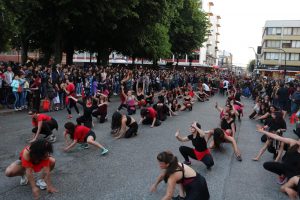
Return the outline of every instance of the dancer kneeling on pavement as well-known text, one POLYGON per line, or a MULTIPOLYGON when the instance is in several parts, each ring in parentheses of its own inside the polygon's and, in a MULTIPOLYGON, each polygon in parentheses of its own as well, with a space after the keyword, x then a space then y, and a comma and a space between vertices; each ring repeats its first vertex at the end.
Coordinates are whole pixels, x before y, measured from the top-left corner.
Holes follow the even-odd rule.
POLYGON ((260 128, 259 126, 257 131, 264 134, 268 137, 275 140, 282 142, 288 145, 289 147, 282 159, 282 162, 264 162, 263 167, 267 170, 276 174, 279 175, 279 179, 278 183, 281 184, 285 183, 287 180, 294 176, 300 175, 300 138, 299 140, 295 140, 290 138, 286 138, 266 131, 261 127, 260 128))
POLYGON ((179 163, 176 156, 174 156, 171 152, 165 151, 166 152, 159 153, 157 157, 158 162, 160 167, 163 171, 162 172, 157 179, 157 181, 153 184, 151 188, 151 192, 155 192, 157 187, 159 183, 163 180, 168 184, 166 193, 162 200, 170 200, 173 196, 176 184, 179 184, 180 188, 179 192, 179 196, 172 198, 178 200, 182 199, 189 200, 208 200, 210 196, 205 178, 199 174, 190 167, 182 163, 179 163))
POLYGON ((103 155, 109 152, 108 151, 103 145, 102 145, 95 141, 96 137, 95 133, 89 128, 81 125, 76 125, 71 122, 67 122, 64 126, 66 130, 65 129, 64 135, 65 139, 65 143, 66 147, 65 146, 64 151, 68 151, 72 148, 78 143, 81 143, 83 149, 84 148, 88 148, 88 147, 87 143, 93 145, 102 150, 101 154, 103 155), (73 141, 71 142, 70 143, 67 137, 68 135, 73 141))
POLYGON ((300 176, 295 176, 293 177, 281 187, 281 192, 286 193, 289 197, 291 200, 295 200, 299 198, 296 197, 299 196, 300 198, 300 176))
POLYGON ((54 142, 56 141, 56 137, 53 133, 52 131, 55 129, 58 130, 58 126, 57 122, 54 118, 49 116, 45 114, 40 114, 36 111, 32 111, 32 125, 35 127, 32 129, 32 133, 34 133, 33 137, 32 138, 29 142, 31 143, 38 139, 37 138, 40 134, 44 134, 48 141, 50 142, 54 142))
POLYGON ((211 143, 209 148, 215 148, 219 149, 220 147, 221 143, 231 143, 237 160, 240 161, 242 161, 242 159, 240 151, 235 140, 233 136, 231 136, 228 132, 223 130, 219 128, 215 128, 215 129, 208 131, 208 137, 207 141, 209 141, 210 137, 213 136, 213 140, 211 143))
POLYGON ((50 177, 50 171, 54 170, 55 163, 55 159, 50 156, 53 152, 52 144, 44 139, 40 139, 35 141, 31 145, 26 147, 21 151, 19 159, 6 168, 5 175, 8 177, 22 176, 21 177, 20 185, 25 185, 29 182, 31 186, 34 199, 39 199, 40 195, 39 188, 43 190, 47 188, 47 192, 51 193, 58 192, 52 185, 50 177), (37 173, 38 172, 42 171, 43 169, 43 173, 41 178, 35 182, 33 172, 37 173))
POLYGON ((76 121, 78 125, 85 124, 83 125, 89 128, 92 128, 93 126, 92 117, 92 113, 97 107, 96 103, 94 102, 92 97, 91 96, 85 97, 83 101, 81 101, 71 96, 67 96, 71 99, 77 103, 79 103, 83 108, 83 115, 77 118, 76 121))
POLYGON ((207 169, 210 169, 214 164, 214 162, 209 150, 207 147, 207 145, 205 137, 206 136, 204 131, 202 130, 201 129, 201 125, 198 123, 194 122, 191 126, 190 130, 191 134, 186 137, 182 137, 179 135, 179 131, 178 129, 175 135, 178 140, 182 142, 192 141, 193 146, 195 147, 194 149, 189 147, 184 146, 180 146, 179 150, 182 155, 185 159, 184 164, 188 165, 192 165, 189 159, 189 157, 193 158, 193 159, 201 161, 206 165, 207 169))
POLYGON ((121 112, 116 111, 113 115, 112 118, 112 122, 111 127, 113 136, 118 139, 124 137, 124 138, 128 138, 133 137, 137 135, 138 127, 138 125, 134 118, 130 116, 123 114, 119 113, 121 112), (127 126, 128 128, 128 129, 126 128, 127 126))
POLYGON ((142 123, 146 125, 148 124, 151 124, 151 128, 155 127, 153 126, 158 126, 162 123, 157 119, 157 113, 153 107, 150 107, 146 108, 141 109, 140 113, 141 117, 141 118, 139 122, 140 125, 142 123))

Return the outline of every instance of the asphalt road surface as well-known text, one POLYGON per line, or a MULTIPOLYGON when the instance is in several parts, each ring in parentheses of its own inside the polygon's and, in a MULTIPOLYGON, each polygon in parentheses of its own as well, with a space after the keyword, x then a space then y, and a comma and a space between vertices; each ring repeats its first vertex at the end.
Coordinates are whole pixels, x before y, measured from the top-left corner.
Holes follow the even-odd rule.
MULTIPOLYGON (((219 123, 219 114, 214 107, 216 100, 222 106, 225 102, 225 98, 217 95, 209 101, 195 104, 192 111, 181 112, 179 116, 169 118, 158 127, 154 128, 147 126, 140 125, 138 136, 130 139, 115 140, 110 134, 111 113, 118 107, 118 99, 114 98, 109 107, 109 121, 104 124, 95 123, 94 130, 98 141, 109 149, 109 153, 105 156, 100 156, 100 151, 93 147, 86 150, 79 150, 75 149, 67 154, 62 151, 63 145, 63 126, 66 121, 67 111, 47 113, 59 121, 59 129, 57 133, 57 141, 54 145, 54 156, 56 160, 56 166, 52 174, 52 183, 60 191, 55 194, 48 194, 43 190, 41 199, 73 200, 75 199, 96 200, 159 200, 165 194, 166 186, 165 182, 160 184, 156 193, 151 194, 149 190, 151 185, 159 174, 159 168, 155 157, 160 151, 171 150, 183 162, 183 158, 178 149, 181 143, 177 141, 174 135, 178 127, 183 135, 187 134, 192 121, 198 121, 204 130, 208 130, 217 127, 219 123)), ((279 200, 288 199, 286 195, 279 192, 279 186, 276 182, 278 177, 267 171, 262 166, 264 162, 272 160, 272 155, 266 152, 258 163, 251 160, 262 146, 260 140, 261 134, 255 131, 256 122, 247 119, 254 102, 247 99, 242 99, 246 106, 244 116, 241 123, 237 121, 237 141, 242 153, 243 162, 237 161, 229 144, 225 144, 222 151, 212 151, 215 164, 209 172, 203 163, 192 160, 192 167, 206 178, 212 200, 279 200)), ((0 199, 7 200, 19 199, 23 200, 32 199, 30 186, 19 186, 20 177, 9 178, 4 175, 5 168, 12 162, 18 159, 19 153, 26 144, 26 140, 31 134, 31 118, 25 112, 0 116, 0 133, 2 142, 0 144, 0 199)), ((292 128, 289 124, 287 134, 292 137, 292 128)), ((134 119, 139 120, 139 115, 135 114, 134 119)), ((75 112, 73 111, 73 122, 75 122, 75 112)), ((191 147, 191 142, 184 144, 191 147)))

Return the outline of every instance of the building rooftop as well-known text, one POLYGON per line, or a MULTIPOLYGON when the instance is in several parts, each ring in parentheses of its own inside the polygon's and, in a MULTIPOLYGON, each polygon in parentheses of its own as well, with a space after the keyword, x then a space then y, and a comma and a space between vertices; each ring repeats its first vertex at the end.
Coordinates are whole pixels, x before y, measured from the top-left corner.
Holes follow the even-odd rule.
POLYGON ((265 27, 300 27, 300 20, 268 20, 267 22, 266 20, 265 27))

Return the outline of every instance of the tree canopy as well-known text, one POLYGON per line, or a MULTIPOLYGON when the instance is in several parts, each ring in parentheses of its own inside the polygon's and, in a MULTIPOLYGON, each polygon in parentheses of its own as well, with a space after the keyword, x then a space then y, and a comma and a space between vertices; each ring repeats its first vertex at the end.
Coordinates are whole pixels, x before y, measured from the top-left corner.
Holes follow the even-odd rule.
POLYGON ((204 42, 208 24, 206 16, 199 8, 198 0, 113 0, 109 1, 87 0, 83 1, 75 0, 25 0, 2 0, 0 4, 0 51, 10 48, 21 48, 22 52, 22 61, 25 62, 27 58, 27 52, 30 50, 39 50, 43 56, 44 63, 47 63, 52 56, 56 63, 61 63, 63 52, 67 54, 67 63, 71 64, 74 51, 86 51, 97 53, 98 62, 106 63, 109 55, 113 50, 134 58, 145 58, 155 60, 177 53, 189 53, 204 42))

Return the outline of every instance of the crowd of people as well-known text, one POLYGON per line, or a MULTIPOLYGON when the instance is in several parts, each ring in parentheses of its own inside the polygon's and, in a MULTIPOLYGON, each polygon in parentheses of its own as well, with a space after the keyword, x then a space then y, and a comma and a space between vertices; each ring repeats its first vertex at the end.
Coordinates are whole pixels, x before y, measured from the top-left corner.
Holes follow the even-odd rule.
POLYGON ((261 140, 264 144, 253 160, 258 161, 266 150, 273 154, 274 161, 262 164, 266 170, 273 172, 279 176, 279 183, 282 184, 281 191, 288 194, 291 199, 296 199, 300 186, 299 182, 300 168, 300 141, 282 136, 287 129, 285 120, 289 114, 296 123, 295 134, 299 136, 300 128, 298 121, 300 121, 300 85, 296 82, 285 83, 280 80, 274 80, 262 77, 250 78, 237 76, 232 73, 224 74, 218 72, 210 73, 200 72, 196 69, 190 70, 155 70, 151 68, 139 67, 130 68, 124 67, 108 67, 90 66, 84 67, 59 65, 47 67, 29 65, 12 67, 1 65, 0 70, 1 94, 11 90, 15 97, 14 110, 20 110, 28 108, 32 116, 33 136, 29 140, 29 145, 24 148, 20 154, 20 159, 7 167, 5 174, 10 177, 15 176, 21 176, 21 186, 30 183, 34 197, 39 199, 39 189, 47 189, 50 193, 58 191, 51 185, 50 174, 55 165, 55 160, 51 155, 53 151, 52 143, 56 141, 56 136, 52 131, 60 126, 54 118, 47 114, 41 113, 40 106, 41 99, 48 99, 51 103, 51 109, 67 109, 66 119, 72 119, 72 107, 79 114, 77 103, 81 105, 83 113, 76 118, 76 124, 68 122, 63 125, 65 129, 64 133, 65 143, 64 151, 68 151, 79 143, 81 148, 87 149, 91 144, 100 150, 100 154, 105 155, 110 151, 96 140, 96 135, 93 130, 95 118, 101 123, 106 123, 109 103, 112 96, 120 96, 120 107, 112 114, 111 131, 112 137, 118 138, 129 138, 137 136, 141 125, 150 125, 151 129, 167 122, 169 117, 180 115, 180 112, 193 112, 193 104, 209 101, 217 92, 226 97, 225 103, 215 103, 215 112, 219 113, 219 124, 209 130, 202 130, 201 124, 195 121, 190 125, 189 134, 184 136, 179 129, 175 134, 175 138, 182 143, 191 141, 193 148, 184 145, 177 148, 185 161, 181 162, 171 151, 163 151, 157 155, 157 160, 162 172, 150 189, 154 193, 160 182, 164 180, 167 184, 167 189, 163 199, 207 200, 210 196, 205 178, 191 167, 191 159, 203 162, 208 170, 212 170, 215 163, 210 149, 218 149, 226 143, 231 145, 237 161, 242 161, 242 154, 237 142, 237 125, 244 115, 242 97, 252 98, 255 104, 249 118, 258 121, 257 131, 263 134, 261 140), (47 172, 36 182, 33 177, 33 172, 40 172, 43 168, 47 172), (174 198, 174 193, 177 183, 179 187, 179 195, 174 198), (43 139, 39 139, 41 134, 45 135, 43 139))

